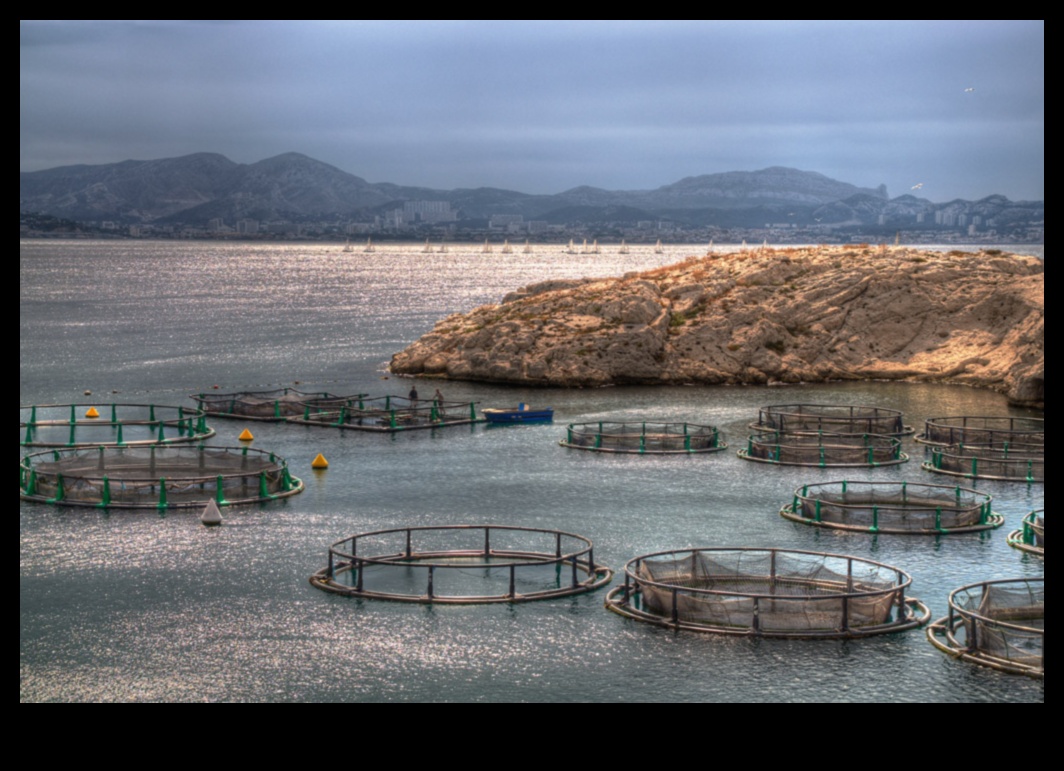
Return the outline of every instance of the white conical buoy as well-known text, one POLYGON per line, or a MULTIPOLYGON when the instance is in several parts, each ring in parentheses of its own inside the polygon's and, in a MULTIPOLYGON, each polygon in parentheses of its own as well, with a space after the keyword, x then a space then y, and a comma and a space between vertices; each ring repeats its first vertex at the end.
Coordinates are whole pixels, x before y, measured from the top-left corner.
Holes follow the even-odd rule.
POLYGON ((216 527, 222 525, 223 521, 221 513, 215 501, 211 500, 207 505, 201 516, 201 521, 204 526, 211 527, 216 527))

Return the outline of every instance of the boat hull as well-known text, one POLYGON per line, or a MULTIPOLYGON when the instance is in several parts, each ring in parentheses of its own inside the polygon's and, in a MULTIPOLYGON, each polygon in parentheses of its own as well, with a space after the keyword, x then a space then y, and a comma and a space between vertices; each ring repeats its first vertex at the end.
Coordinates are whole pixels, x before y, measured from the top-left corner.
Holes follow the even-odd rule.
POLYGON ((484 409, 484 416, 490 424, 546 423, 553 421, 553 409, 535 410, 503 409, 484 409))

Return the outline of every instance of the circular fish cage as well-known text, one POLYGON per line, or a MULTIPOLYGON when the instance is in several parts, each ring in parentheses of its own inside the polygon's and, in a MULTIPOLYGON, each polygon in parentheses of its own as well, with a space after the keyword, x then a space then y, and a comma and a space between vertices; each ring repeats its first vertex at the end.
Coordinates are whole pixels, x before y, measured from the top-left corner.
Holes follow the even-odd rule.
POLYGON ((625 566, 625 585, 610 591, 606 607, 622 616, 672 629, 728 635, 782 638, 860 638, 918 628, 930 620, 930 610, 917 600, 905 597, 912 578, 896 568, 853 557, 801 551, 714 548, 668 552, 640 557, 625 566))
POLYGON ((903 415, 900 411, 867 406, 816 404, 789 404, 764 407, 759 412, 759 419, 749 427, 756 431, 770 431, 786 433, 813 433, 868 434, 899 437, 915 434, 914 428, 905 425, 903 415))
POLYGON ((374 398, 357 396, 314 399, 306 401, 299 415, 288 418, 288 422, 317 426, 385 433, 459 425, 467 425, 485 422, 476 415, 476 402, 442 401, 431 399, 412 400, 406 397, 390 396, 374 398))
POLYGON ((930 448, 930 459, 921 466, 929 472, 975 480, 987 480, 1034 483, 1044 483, 1044 445, 1007 445, 1001 446, 963 445, 930 448))
POLYGON ((185 408, 154 405, 114 404, 99 408, 88 404, 66 404, 62 405, 38 405, 20 408, 20 447, 55 448, 68 448, 193 443, 212 438, 216 432, 207 425, 204 411, 185 408))
POLYGON ((101 508, 175 509, 200 508, 213 500, 220 506, 265 502, 294 495, 303 490, 303 483, 290 475, 286 461, 273 454, 248 448, 169 446, 53 450, 26 456, 20 464, 20 497, 25 500, 56 505, 101 508))
POLYGON ((1008 673, 1044 678, 1044 579, 1016 579, 975 584, 953 592, 949 599, 949 615, 928 627, 928 638, 938 649, 956 658, 1008 673))
POLYGON ((1044 445, 1044 419, 996 417, 959 416, 927 419, 923 433, 916 437, 916 441, 927 444, 946 446, 967 445, 998 446, 1014 445, 1021 446, 1033 446, 1044 445))
POLYGON ((957 487, 903 483, 843 482, 805 485, 796 491, 792 503, 780 510, 781 516, 794 522, 831 529, 889 535, 926 534, 942 535, 979 532, 1000 528, 1004 523, 1004 517, 992 511, 992 497, 973 490, 957 487))
POLYGON ((1033 512, 1024 519, 1022 529, 1012 532, 1008 537, 1008 543, 1013 547, 1025 552, 1039 556, 1044 556, 1044 509, 1033 512))
POLYGON ((763 432, 750 436, 746 448, 737 453, 742 460, 779 465, 826 468, 872 468, 902 464, 909 461, 909 456, 902 452, 900 439, 891 436, 856 434, 834 434, 763 432))
POLYGON ((563 447, 600 452, 645 455, 672 455, 713 453, 725 451, 728 447, 720 430, 715 427, 684 422, 667 422, 632 421, 628 422, 594 422, 568 425, 567 438, 560 443, 563 447))
POLYGON ((343 398, 327 393, 307 393, 289 388, 266 391, 248 391, 224 394, 207 392, 189 396, 208 415, 216 417, 271 422, 279 422, 288 418, 303 415, 305 402, 315 399, 338 399, 343 398))
POLYGON ((560 531, 487 525, 401 528, 356 535, 330 546, 328 566, 311 577, 311 583, 318 589, 345 596, 417 604, 478 604, 519 603, 570 596, 596 591, 612 582, 613 571, 595 562, 593 542, 581 536, 560 531))

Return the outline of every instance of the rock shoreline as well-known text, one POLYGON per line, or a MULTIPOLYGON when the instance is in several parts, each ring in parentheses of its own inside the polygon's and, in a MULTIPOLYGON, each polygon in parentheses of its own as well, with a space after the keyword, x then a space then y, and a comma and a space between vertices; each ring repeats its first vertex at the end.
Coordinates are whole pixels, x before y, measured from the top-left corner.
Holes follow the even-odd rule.
POLYGON ((845 246, 804 249, 767 249, 692 258, 678 264, 621 278, 547 281, 518 290, 499 303, 445 318, 428 334, 392 358, 391 369, 394 374, 547 387, 589 387, 626 384, 751 384, 878 380, 963 383, 1001 391, 1015 404, 1044 409, 1044 264, 1041 260, 994 251, 938 253, 904 248, 845 246))

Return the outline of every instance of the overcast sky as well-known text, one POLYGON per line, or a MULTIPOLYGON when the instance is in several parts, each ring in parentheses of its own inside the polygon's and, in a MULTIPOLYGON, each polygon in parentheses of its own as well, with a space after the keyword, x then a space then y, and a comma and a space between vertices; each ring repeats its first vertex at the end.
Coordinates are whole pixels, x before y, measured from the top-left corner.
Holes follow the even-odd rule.
POLYGON ((694 175, 783 165, 813 171, 867 188, 885 182, 894 197, 921 183, 920 195, 938 202, 1001 193, 1015 199, 1044 199, 1044 20, 823 21, 593 20, 264 21, 164 20, 98 21, 20 20, 20 170, 170 157, 208 150, 247 164, 289 151, 301 152, 371 181, 444 188, 494 186, 534 193, 557 193, 581 184, 611 189, 651 189, 694 175))

